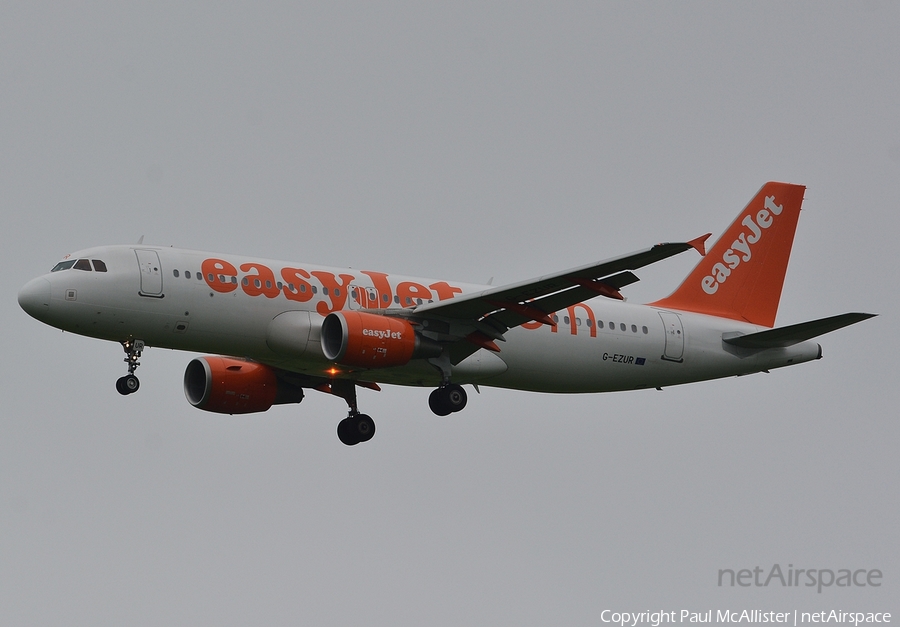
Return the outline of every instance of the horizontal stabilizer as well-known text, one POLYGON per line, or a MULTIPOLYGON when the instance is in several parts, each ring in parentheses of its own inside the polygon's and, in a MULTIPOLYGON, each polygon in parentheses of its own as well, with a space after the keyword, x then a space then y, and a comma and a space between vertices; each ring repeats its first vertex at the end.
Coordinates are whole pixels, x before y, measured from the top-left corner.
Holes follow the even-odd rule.
POLYGON ((723 341, 731 345, 751 349, 763 349, 783 347, 787 347, 873 317, 878 314, 862 313, 848 313, 840 315, 745 335, 723 336, 723 341))

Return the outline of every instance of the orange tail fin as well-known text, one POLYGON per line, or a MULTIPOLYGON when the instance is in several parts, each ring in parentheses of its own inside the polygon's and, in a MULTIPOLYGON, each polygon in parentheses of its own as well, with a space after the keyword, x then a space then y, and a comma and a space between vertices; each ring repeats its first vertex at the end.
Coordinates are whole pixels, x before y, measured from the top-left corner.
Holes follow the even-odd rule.
POLYGON ((806 187, 784 183, 770 182, 764 185, 758 193, 673 294, 650 305, 745 321, 769 327, 774 324, 794 236, 806 187))

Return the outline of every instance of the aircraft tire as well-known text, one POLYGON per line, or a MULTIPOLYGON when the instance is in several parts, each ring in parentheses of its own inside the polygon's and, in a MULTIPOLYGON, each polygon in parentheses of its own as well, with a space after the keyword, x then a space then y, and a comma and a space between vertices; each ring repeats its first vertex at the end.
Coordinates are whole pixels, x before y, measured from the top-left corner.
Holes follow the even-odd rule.
POLYGON ((360 440, 352 422, 352 418, 348 417, 339 422, 337 428, 337 434, 340 441, 347 446, 353 446, 359 443, 360 440))
POLYGON ((116 384, 116 389, 122 396, 130 394, 128 390, 125 386, 125 376, 118 378, 116 384))
POLYGON ((433 413, 439 416, 446 416, 453 412, 452 411, 444 393, 445 388, 439 388, 434 390, 433 390, 429 397, 429 406, 433 413))
POLYGON ((358 414, 352 418, 352 425, 356 431, 355 435, 358 436, 360 443, 369 441, 374 436, 376 428, 374 420, 369 415, 363 414, 358 414))
POLYGON ((451 412, 458 412, 465 408, 467 401, 467 394, 462 386, 455 384, 450 384, 444 388, 445 405, 449 407, 451 412))
POLYGON ((123 388, 127 391, 127 395, 135 392, 140 388, 140 383, 137 377, 133 375, 127 375, 122 378, 123 384, 123 388))

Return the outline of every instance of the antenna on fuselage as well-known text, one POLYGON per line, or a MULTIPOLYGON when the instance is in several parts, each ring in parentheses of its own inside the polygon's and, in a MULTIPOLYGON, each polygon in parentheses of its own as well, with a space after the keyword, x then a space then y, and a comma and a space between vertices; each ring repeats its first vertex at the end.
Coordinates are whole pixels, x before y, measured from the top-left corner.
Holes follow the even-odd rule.
POLYGON ((144 235, 141 235, 137 242, 137 245, 142 245, 144 239, 144 235))

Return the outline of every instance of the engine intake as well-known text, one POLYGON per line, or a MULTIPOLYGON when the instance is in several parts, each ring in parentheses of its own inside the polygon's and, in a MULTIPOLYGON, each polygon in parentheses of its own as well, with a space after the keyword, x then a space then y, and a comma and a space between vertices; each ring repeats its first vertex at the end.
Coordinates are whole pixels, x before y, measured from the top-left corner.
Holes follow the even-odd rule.
POLYGON ((184 392, 190 404, 200 409, 217 413, 240 414, 266 411, 274 404, 302 402, 304 394, 302 388, 278 380, 275 371, 266 365, 250 361, 218 356, 205 356, 191 360, 186 369, 184 377, 184 392))
POLYGON ((438 357, 443 350, 440 344, 416 333, 411 323, 403 319, 356 311, 340 311, 329 314, 323 321, 321 336, 322 349, 326 358, 343 365, 370 368, 379 368, 404 365, 414 358, 438 357))

